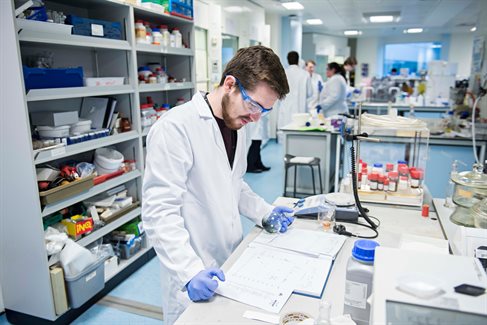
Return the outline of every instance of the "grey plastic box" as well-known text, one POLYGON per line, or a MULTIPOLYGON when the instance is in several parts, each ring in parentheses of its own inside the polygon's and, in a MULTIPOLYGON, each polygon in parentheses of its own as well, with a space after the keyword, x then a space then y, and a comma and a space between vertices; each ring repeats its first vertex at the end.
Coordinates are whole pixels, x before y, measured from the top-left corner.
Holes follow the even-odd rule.
POLYGON ((103 289, 105 284, 104 278, 104 265, 105 259, 99 259, 99 260, 79 274, 71 277, 65 276, 66 288, 70 304, 72 308, 78 308, 103 289))
POLYGON ((68 125, 76 123, 79 121, 78 112, 76 111, 71 111, 55 112, 45 111, 43 112, 33 112, 29 115, 31 115, 31 119, 32 125, 37 126, 52 126, 52 127, 64 125, 68 125))

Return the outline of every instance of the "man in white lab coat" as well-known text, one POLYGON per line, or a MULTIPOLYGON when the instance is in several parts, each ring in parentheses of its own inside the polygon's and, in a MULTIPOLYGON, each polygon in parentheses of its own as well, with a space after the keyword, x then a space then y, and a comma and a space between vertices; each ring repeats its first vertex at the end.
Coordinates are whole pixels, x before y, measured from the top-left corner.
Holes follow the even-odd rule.
POLYGON ((287 58, 289 66, 285 71, 289 87, 289 94, 282 100, 277 103, 275 108, 279 107, 277 127, 279 129, 291 123, 293 114, 300 113, 307 113, 307 99, 312 93, 309 74, 303 69, 298 66, 299 60, 299 53, 292 51, 288 53, 287 58))
POLYGON ((306 70, 309 74, 310 78, 311 90, 311 95, 307 101, 308 109, 311 110, 315 108, 319 104, 320 94, 323 88, 323 80, 321 75, 315 72, 315 68, 316 64, 313 60, 307 60, 306 63, 306 70))
POLYGON ((225 277, 220 267, 242 240, 241 214, 259 225, 265 223, 272 212, 277 212, 282 225, 279 231, 284 232, 293 220, 283 214, 293 210, 283 207, 275 207, 267 203, 250 189, 243 179, 246 169, 246 148, 245 125, 258 120, 264 112, 270 110, 277 99, 283 98, 289 91, 284 70, 278 58, 271 49, 261 46, 239 49, 236 55, 227 65, 218 88, 208 94, 196 93, 190 101, 169 111, 152 127, 148 136, 146 166, 143 184, 142 211, 143 226, 156 251, 162 267, 162 287, 164 320, 166 325, 171 325, 192 301, 208 300, 213 296, 219 281, 224 281, 225 277))

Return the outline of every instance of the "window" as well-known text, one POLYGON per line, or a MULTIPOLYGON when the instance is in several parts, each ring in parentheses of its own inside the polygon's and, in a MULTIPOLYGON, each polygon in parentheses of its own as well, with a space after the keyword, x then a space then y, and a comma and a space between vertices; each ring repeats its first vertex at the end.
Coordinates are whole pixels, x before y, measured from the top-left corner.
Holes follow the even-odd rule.
POLYGON ((236 53, 238 49, 238 37, 230 35, 224 34, 222 34, 222 69, 225 70, 227 64, 233 57, 236 53))
POLYGON ((441 50, 442 46, 441 43, 433 42, 429 42, 425 43, 414 43, 392 44, 385 44, 384 63, 384 75, 390 75, 392 70, 395 69, 399 75, 402 69, 409 69, 402 72, 408 71, 408 74, 418 75, 420 71, 427 70, 427 65, 430 60, 439 60, 441 56, 441 50))

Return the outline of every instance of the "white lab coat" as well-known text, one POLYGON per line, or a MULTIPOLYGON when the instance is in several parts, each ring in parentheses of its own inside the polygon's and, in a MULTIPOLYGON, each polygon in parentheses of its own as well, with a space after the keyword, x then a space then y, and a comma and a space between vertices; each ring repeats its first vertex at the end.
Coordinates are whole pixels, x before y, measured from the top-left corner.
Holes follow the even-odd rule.
POLYGON ((324 84, 322 77, 317 73, 313 73, 310 77, 311 91, 311 95, 308 99, 307 101, 308 111, 311 111, 315 109, 319 102, 320 96, 319 82, 323 88, 324 84))
POLYGON ((196 93, 191 101, 175 108, 163 115, 151 129, 147 139, 147 154, 142 197, 142 215, 143 225, 150 241, 156 251, 163 269, 162 278, 163 311, 166 325, 171 325, 190 303, 185 286, 198 272, 209 267, 220 267, 242 240, 240 213, 260 225, 262 218, 270 213, 274 208, 253 192, 243 180, 246 169, 246 143, 244 127, 239 131, 233 169, 230 168, 221 133, 217 123, 201 93, 196 93))
POLYGON ((291 65, 285 69, 290 91, 284 99, 276 102, 275 109, 278 109, 278 120, 277 127, 279 129, 291 123, 293 114, 307 112, 307 99, 312 93, 309 73, 302 69, 296 65, 291 65))
POLYGON ((346 95, 347 87, 346 82, 343 76, 339 74, 335 74, 325 82, 323 90, 321 94, 321 99, 319 104, 325 117, 329 117, 341 113, 348 113, 348 107, 346 101, 346 95))

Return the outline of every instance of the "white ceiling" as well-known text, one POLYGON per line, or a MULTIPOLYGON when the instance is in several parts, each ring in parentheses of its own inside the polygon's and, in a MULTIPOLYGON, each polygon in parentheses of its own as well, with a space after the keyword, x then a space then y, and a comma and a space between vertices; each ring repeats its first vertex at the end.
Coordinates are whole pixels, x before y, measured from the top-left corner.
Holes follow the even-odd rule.
MULTIPOLYGON (((280 4, 290 0, 247 0, 262 7, 268 12, 278 13, 283 16, 294 14, 303 19, 303 31, 330 34, 343 36, 343 30, 358 29, 364 33, 359 37, 376 36, 390 36, 402 34, 405 28, 419 27, 424 28, 424 33, 467 33, 477 21, 481 6, 487 6, 487 0, 297 0, 304 6, 304 10, 288 11, 280 4), (363 21, 363 13, 371 13, 390 12, 393 11, 400 11, 400 21, 392 23, 372 24, 363 21), (318 18, 323 21, 323 25, 311 26, 306 24, 305 19, 318 18)), ((243 6, 245 1, 217 0, 223 6, 243 6)))

